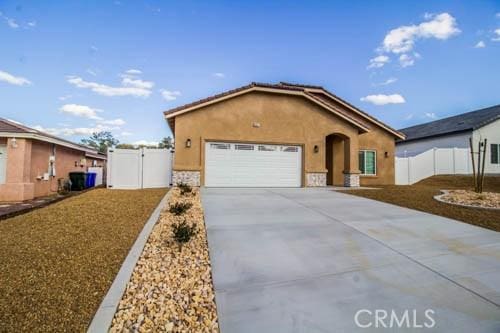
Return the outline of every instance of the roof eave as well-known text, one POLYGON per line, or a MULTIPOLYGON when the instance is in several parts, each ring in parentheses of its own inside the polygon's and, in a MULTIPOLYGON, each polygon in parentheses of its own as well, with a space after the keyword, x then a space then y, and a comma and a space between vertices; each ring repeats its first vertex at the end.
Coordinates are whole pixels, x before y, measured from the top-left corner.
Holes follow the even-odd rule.
POLYGON ((42 134, 30 132, 29 133, 11 132, 0 132, 0 137, 22 138, 38 140, 41 141, 55 144, 69 148, 87 153, 95 153, 98 151, 88 148, 66 141, 55 138, 56 137, 45 136, 42 134))
POLYGON ((370 129, 355 120, 345 116, 329 106, 308 94, 307 91, 300 89, 293 89, 274 87, 264 87, 253 84, 244 89, 238 90, 231 94, 227 94, 220 97, 209 100, 205 102, 181 109, 174 108, 175 111, 164 111, 164 115, 167 120, 172 131, 174 130, 170 124, 170 119, 173 119, 179 115, 189 112, 217 103, 254 91, 277 93, 282 93, 284 92, 289 95, 302 96, 306 98, 346 120, 367 133, 370 129))

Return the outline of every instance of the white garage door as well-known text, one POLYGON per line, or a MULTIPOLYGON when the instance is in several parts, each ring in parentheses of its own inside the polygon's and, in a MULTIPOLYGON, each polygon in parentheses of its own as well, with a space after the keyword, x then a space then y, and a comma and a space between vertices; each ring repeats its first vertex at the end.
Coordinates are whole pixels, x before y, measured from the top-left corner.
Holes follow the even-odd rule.
POLYGON ((302 155, 300 146, 274 145, 234 143, 227 143, 211 142, 205 144, 205 186, 210 187, 301 187, 301 167, 302 155))

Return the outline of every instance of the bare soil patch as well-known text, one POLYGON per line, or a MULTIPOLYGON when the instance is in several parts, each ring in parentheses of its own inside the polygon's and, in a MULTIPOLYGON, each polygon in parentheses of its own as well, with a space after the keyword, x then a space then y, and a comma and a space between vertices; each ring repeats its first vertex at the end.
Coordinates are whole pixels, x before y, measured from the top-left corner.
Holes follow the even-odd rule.
MULTIPOLYGON (((454 219, 493 230, 500 231, 500 211, 466 207, 454 206, 435 200, 434 196, 439 195, 442 189, 454 190, 455 189, 473 191, 473 180, 472 176, 449 176, 448 175, 431 177, 413 185, 403 186, 394 185, 382 186, 378 186, 379 190, 358 190, 352 191, 346 190, 342 192, 398 205, 454 219)), ((485 176, 484 187, 484 191, 496 193, 500 193, 500 176, 485 176)))

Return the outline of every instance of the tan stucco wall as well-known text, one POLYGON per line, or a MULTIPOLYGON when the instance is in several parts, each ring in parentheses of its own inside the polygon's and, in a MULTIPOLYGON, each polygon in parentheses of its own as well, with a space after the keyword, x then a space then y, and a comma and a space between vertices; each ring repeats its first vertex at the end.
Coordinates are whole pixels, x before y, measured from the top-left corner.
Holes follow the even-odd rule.
MULTIPOLYGON (((199 110, 178 115, 175 120, 175 156, 174 171, 192 170, 201 172, 201 184, 204 184, 204 142, 209 141, 235 141, 294 144, 303 145, 303 173, 320 172, 326 173, 325 162, 325 136, 334 133, 340 133, 350 138, 351 154, 346 154, 350 162, 350 170, 345 170, 354 173, 358 172, 358 138, 361 139, 356 128, 345 120, 300 96, 293 96, 261 92, 252 92, 225 101, 207 106, 199 110), (186 148, 185 143, 188 138, 192 140, 192 148, 186 148), (319 153, 314 153, 314 145, 319 146, 319 153), (254 122, 260 124, 259 128, 253 127, 254 122)), ((394 150, 394 139, 389 145, 384 138, 380 138, 380 132, 376 131, 365 138, 381 141, 381 145, 387 144, 394 150)), ((394 178, 390 179, 386 176, 395 173, 391 171, 384 171, 384 176, 377 178, 376 182, 383 183, 394 183, 394 178)), ((382 169, 395 167, 383 162, 382 169)))
POLYGON ((360 176, 360 182, 361 186, 392 184, 395 184, 395 138, 383 129, 373 126, 372 130, 368 133, 365 133, 359 136, 359 145, 360 149, 376 150, 376 176, 360 176), (387 152, 387 157, 385 156, 385 152, 387 152))

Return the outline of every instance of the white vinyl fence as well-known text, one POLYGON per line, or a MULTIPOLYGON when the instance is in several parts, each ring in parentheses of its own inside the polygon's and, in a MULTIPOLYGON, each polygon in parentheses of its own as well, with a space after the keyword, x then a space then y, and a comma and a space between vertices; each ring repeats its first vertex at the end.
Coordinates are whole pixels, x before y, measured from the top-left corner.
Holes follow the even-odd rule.
POLYGON ((150 188, 167 187, 171 185, 172 171, 172 163, 173 153, 168 149, 152 149, 143 148, 139 149, 108 149, 107 180, 107 187, 115 189, 131 189, 150 188))
POLYGON ((411 185, 421 180, 435 175, 454 174, 472 174, 472 166, 469 148, 434 148, 415 156, 402 158, 397 156, 395 159, 395 178, 396 185, 411 185))

